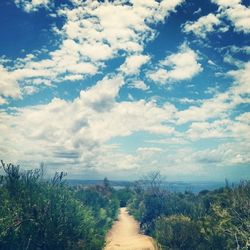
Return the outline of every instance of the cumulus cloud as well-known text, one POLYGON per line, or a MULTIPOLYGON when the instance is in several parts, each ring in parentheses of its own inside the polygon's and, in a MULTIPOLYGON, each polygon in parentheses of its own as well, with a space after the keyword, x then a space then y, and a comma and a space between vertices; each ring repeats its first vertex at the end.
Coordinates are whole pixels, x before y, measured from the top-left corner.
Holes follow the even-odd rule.
POLYGON ((66 75, 63 79, 63 80, 68 81, 75 81, 83 79, 84 76, 80 74, 75 74, 73 75, 66 75))
POLYGON ((236 120, 247 124, 250 124, 250 112, 246 112, 236 117, 236 120))
POLYGON ((206 16, 200 17, 197 21, 191 22, 189 21, 185 23, 183 27, 183 31, 186 33, 190 33, 192 32, 197 36, 202 38, 206 38, 207 34, 215 31, 215 27, 219 25, 220 25, 221 22, 217 16, 211 13, 206 16))
POLYGON ((48 104, 22 108, 16 108, 10 113, 2 111, 0 115, 1 122, 0 129, 3 135, 0 140, 5 147, 0 147, 0 155, 8 159, 18 159, 28 165, 42 161, 46 162, 55 168, 61 165, 68 167, 72 165, 96 169, 112 161, 107 155, 114 155, 112 166, 119 168, 119 163, 124 160, 122 166, 136 166, 136 161, 133 161, 134 158, 107 147, 107 142, 114 137, 130 135, 138 131, 144 131, 156 134, 170 134, 174 133, 174 129, 171 124, 171 120, 175 111, 175 107, 170 104, 166 104, 162 107, 158 107, 154 102, 147 102, 143 100, 135 102, 117 102, 116 99, 124 83, 123 78, 119 76, 107 76, 100 81, 95 85, 87 90, 81 92, 79 97, 72 101, 65 101, 56 97, 48 104), (124 157, 115 163, 114 160, 117 157, 124 157))
POLYGON ((27 95, 31 95, 37 92, 38 92, 38 88, 34 86, 25 86, 23 89, 24 94, 27 95))
POLYGON ((223 119, 221 120, 216 120, 213 122, 193 122, 187 132, 188 137, 193 140, 198 140, 206 138, 206 139, 211 138, 225 138, 230 137, 228 129, 230 129, 228 127, 231 123, 232 122, 228 119, 223 119))
POLYGON ((123 78, 119 76, 112 78, 106 77, 100 81, 95 85, 91 88, 85 91, 82 90, 80 93, 80 98, 85 106, 88 106, 93 108, 94 110, 99 111, 109 111, 113 104, 118 94, 121 87, 124 83, 123 78))
POLYGON ((233 87, 232 91, 238 94, 249 94, 250 92, 250 61, 243 64, 241 64, 241 68, 234 70, 228 72, 228 75, 232 76, 235 80, 235 84, 233 87))
POLYGON ((7 97, 18 98, 20 97, 21 93, 19 86, 14 76, 2 65, 0 65, 0 95, 2 98, 3 101, 3 97, 7 97))
POLYGON ((213 0, 212 2, 216 3, 220 8, 219 9, 219 13, 221 16, 226 18, 231 21, 232 24, 234 25, 235 31, 239 32, 248 33, 250 32, 250 8, 245 6, 246 5, 241 4, 241 0, 235 0, 231 1, 227 0, 213 0))
MULTIPOLYGON (((169 1, 165 0, 159 2, 155 0, 145 2, 138 0, 131 0, 129 4, 119 1, 115 4, 107 1, 103 2, 97 1, 72 1, 73 8, 66 5, 60 5, 56 11, 57 15, 64 17, 65 22, 60 30, 53 28, 60 42, 57 49, 46 54, 41 52, 39 56, 34 53, 28 55, 24 58, 19 58, 12 62, 13 67, 6 69, 1 67, 1 78, 4 80, 0 84, 6 83, 2 95, 14 98, 19 97, 21 92, 25 93, 25 90, 19 90, 27 85, 29 86, 33 83, 38 84, 45 84, 47 87, 63 81, 76 81, 83 80, 87 77, 92 76, 100 72, 105 66, 105 62, 113 58, 123 57, 125 61, 120 70, 125 74, 132 75, 138 73, 142 65, 148 62, 150 56, 142 55, 146 43, 156 37, 156 30, 152 28, 152 24, 156 24, 163 21, 178 5, 182 3, 182 0, 169 1)), ((53 7, 52 2, 48 0, 15 0, 16 5, 23 8, 27 12, 35 11, 42 7, 53 7)))
POLYGON ((122 2, 118 2, 114 4, 110 2, 106 2, 102 3, 97 1, 75 2, 75 9, 66 8, 59 10, 58 14, 65 16, 67 20, 63 28, 63 32, 69 39, 77 41, 80 46, 80 52, 82 56, 86 56, 92 59, 99 60, 106 60, 112 58, 121 50, 131 53, 140 52, 143 50, 145 42, 154 38, 155 32, 149 25, 161 21, 172 11, 174 11, 175 7, 183 1, 180 0, 172 1, 170 5, 168 2, 170 2, 165 0, 160 2, 154 1, 149 1, 145 3, 144 1, 131 1, 129 5, 122 2))
POLYGON ((24 11, 29 12, 37 11, 39 8, 44 7, 49 7, 50 3, 51 5, 51 0, 30 0, 32 1, 28 0, 15 0, 15 4, 19 7, 20 7, 24 9, 24 11))
POLYGON ((138 74, 142 65, 147 63, 149 61, 150 57, 145 55, 134 55, 127 57, 124 63, 124 64, 121 65, 120 69, 124 74, 129 75, 138 74))
POLYGON ((143 90, 145 91, 150 89, 150 87, 146 85, 143 81, 139 80, 135 80, 131 82, 128 86, 130 88, 134 88, 138 89, 143 90))
POLYGON ((234 24, 235 28, 235 30, 239 32, 250 33, 250 8, 248 8, 242 5, 238 5, 234 7, 226 10, 225 9, 225 14, 230 21, 234 24))
POLYGON ((0 96, 0 105, 7 104, 8 103, 6 99, 0 96))
POLYGON ((229 110, 233 107, 234 107, 234 102, 230 101, 230 97, 229 93, 218 93, 220 94, 216 94, 213 98, 203 100, 199 106, 191 106, 187 109, 178 112, 177 117, 178 118, 177 122, 180 124, 186 123, 190 121, 205 121, 211 118, 223 117, 227 116, 229 110))
MULTIPOLYGON (((143 67, 154 57, 147 54, 145 48, 157 35, 155 25, 161 22, 183 2, 179 0, 147 1, 137 0, 112 2, 106 1, 90 1, 71 0, 72 6, 60 6, 57 10, 57 15, 64 17, 65 22, 60 29, 54 28, 60 42, 54 51, 29 54, 22 59, 10 60, 1 58, 0 75, 0 104, 6 104, 11 98, 15 99, 36 93, 40 88, 40 84, 50 87, 63 81, 80 82, 88 77, 97 75, 99 81, 89 79, 92 86, 80 90, 79 96, 71 101, 55 98, 45 104, 31 107, 13 108, 0 112, 0 146, 0 155, 5 159, 15 159, 29 167, 43 160, 54 169, 70 169, 73 174, 102 172, 112 173, 119 169, 121 173, 130 172, 134 176, 137 171, 148 171, 157 168, 172 175, 205 174, 203 167, 212 164, 216 166, 248 163, 249 159, 247 150, 242 145, 248 145, 249 137, 249 114, 245 113, 232 118, 233 112, 239 104, 248 102, 250 71, 249 62, 242 62, 236 65, 236 69, 230 71, 225 75, 235 81, 223 92, 216 91, 210 99, 181 98, 176 106, 165 101, 155 102, 152 97, 150 101, 133 99, 134 93, 129 95, 130 101, 121 101, 120 94, 126 87, 145 91, 150 89, 147 83, 139 79, 139 73, 145 74, 143 67), (133 136, 137 134, 144 134, 153 139, 140 146, 132 152, 125 152, 120 145, 112 142, 117 138, 133 136), (237 142, 199 151, 192 149, 194 141, 219 138, 224 141, 233 139, 237 142), (119 61, 111 75, 102 76, 111 59, 115 59, 111 63, 119 61), (181 106, 181 110, 176 109, 181 106)), ((167 84, 191 79, 203 70, 197 51, 183 43, 175 54, 170 54, 156 64, 150 66, 152 70, 146 73, 147 78, 161 84, 167 84)), ((232 22, 237 32, 248 33, 248 8, 242 5, 240 1, 214 0, 220 7, 216 13, 201 17, 197 21, 184 23, 183 31, 187 33, 192 32, 199 37, 206 38, 207 34, 219 30, 223 33, 227 28, 222 21, 226 18, 232 22)), ((35 11, 42 7, 51 8, 51 1, 41 0, 16 0, 16 4, 28 12, 35 11)), ((231 51, 248 53, 249 48, 246 46, 241 48, 232 46, 231 51)), ((216 65, 209 57, 208 65, 216 65)), ((196 14, 201 13, 199 8, 196 14)))
POLYGON ((246 145, 249 145, 249 143, 224 143, 213 149, 209 149, 198 151, 193 154, 194 159, 198 162, 205 165, 210 164, 222 166, 230 166, 238 164, 249 164, 250 162, 250 158, 248 153, 247 152, 246 145))
POLYGON ((213 2, 219 5, 219 6, 226 7, 232 7, 236 6, 241 3, 241 0, 212 0, 212 2, 213 2))
POLYGON ((182 44, 178 53, 167 56, 164 60, 160 61, 155 70, 148 73, 148 77, 154 81, 163 84, 170 82, 187 80, 190 79, 202 71, 202 67, 200 63, 198 63, 198 56, 196 52, 189 48, 186 44, 182 44))
POLYGON ((208 15, 200 17, 197 21, 187 21, 183 26, 183 32, 188 33, 194 33, 198 37, 205 39, 208 34, 214 32, 225 32, 229 30, 229 26, 225 25, 224 19, 228 19, 234 27, 235 31, 239 32, 248 33, 250 32, 250 8, 245 6, 246 5, 241 4, 241 0, 213 0, 211 1, 219 6, 216 14, 210 13, 208 15))
POLYGON ((191 121, 205 121, 211 118, 225 117, 229 116, 230 112, 236 108, 240 104, 249 102, 249 98, 245 95, 250 92, 250 74, 249 76, 250 68, 250 63, 247 62, 240 65, 240 68, 228 72, 227 75, 233 78, 234 82, 228 90, 224 92, 215 93, 213 97, 209 99, 204 99, 199 105, 195 106, 191 106, 187 109, 178 112, 177 117, 177 123, 182 124, 191 121))
MULTIPOLYGON (((74 51, 72 48, 73 41, 65 40, 59 48, 60 49, 50 52, 50 58, 46 59, 40 60, 33 55, 28 55, 23 59, 17 59, 14 63, 14 67, 10 67, 7 69, 6 67, 0 66, 0 83, 1 89, 0 91, 3 96, 7 96, 15 99, 20 98, 21 92, 25 93, 27 89, 25 85, 31 86, 31 84, 36 85, 42 84, 46 86, 51 86, 53 81, 53 83, 60 82, 67 80, 71 81, 74 80, 80 80, 85 78, 90 75, 95 75, 98 70, 98 65, 94 63, 85 61, 79 57, 78 51, 74 51)), ((31 92, 28 93, 32 94, 31 92)))

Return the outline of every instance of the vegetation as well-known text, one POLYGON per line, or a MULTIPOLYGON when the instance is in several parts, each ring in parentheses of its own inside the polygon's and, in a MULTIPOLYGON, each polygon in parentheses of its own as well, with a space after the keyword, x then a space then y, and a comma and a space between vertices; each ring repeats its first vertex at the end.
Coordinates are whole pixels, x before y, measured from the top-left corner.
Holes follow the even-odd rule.
POLYGON ((124 187, 126 188, 122 188, 116 191, 116 195, 119 201, 120 205, 120 207, 126 207, 130 199, 132 199, 132 198, 134 194, 130 187, 124 187))
POLYGON ((169 192, 163 187, 160 173, 153 173, 143 181, 136 182, 134 186, 134 195, 128 204, 130 212, 141 222, 141 230, 154 237, 158 243, 161 249, 181 249, 185 250, 198 249, 209 249, 213 250, 234 249, 244 249, 246 250, 250 248, 250 181, 242 181, 238 186, 231 186, 227 185, 223 188, 213 191, 203 191, 196 195, 190 192, 180 193, 169 192))
POLYGON ((102 249, 104 245, 106 232, 110 227, 118 212, 119 202, 109 184, 107 178, 102 186, 84 187, 69 187, 63 181, 64 173, 56 173, 53 179, 49 181, 43 180, 43 168, 24 172, 21 172, 18 166, 1 162, 4 175, 0 176, 0 249, 7 250, 30 250, 44 250, 57 249, 68 250, 66 249, 76 250, 80 249, 95 250, 102 249))
POLYGON ((136 219, 140 221, 141 230, 155 238, 160 249, 207 250, 239 249, 246 250, 250 248, 250 181, 243 181, 235 186, 226 185, 222 188, 212 191, 203 191, 198 194, 190 192, 181 193, 169 192, 165 187, 159 172, 151 173, 145 180, 135 182, 133 186, 116 190, 111 187, 109 180, 105 178, 102 185, 93 185, 85 186, 81 185, 69 186, 63 181, 64 173, 58 173, 50 180, 45 180, 43 176, 43 168, 22 172, 17 165, 1 163, 0 188, 0 249, 7 250, 78 250, 82 249, 91 250, 103 249, 105 242, 105 236, 117 216, 119 206, 122 207, 127 206, 136 219))

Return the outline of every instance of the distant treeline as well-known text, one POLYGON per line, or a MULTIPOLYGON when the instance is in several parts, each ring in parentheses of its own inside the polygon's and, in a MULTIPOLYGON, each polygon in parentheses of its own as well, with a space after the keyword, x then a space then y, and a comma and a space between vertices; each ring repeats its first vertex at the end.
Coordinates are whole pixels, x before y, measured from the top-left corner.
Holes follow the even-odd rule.
POLYGON ((155 238, 161 249, 178 250, 176 249, 189 250, 213 250, 250 249, 250 181, 243 181, 234 186, 226 183, 225 187, 212 191, 201 191, 198 195, 191 192, 179 193, 174 193, 162 188, 162 178, 159 172, 149 174, 145 180, 139 181, 134 184, 132 197, 128 202, 129 211, 136 219, 140 221, 141 230, 155 238))
POLYGON ((119 202, 107 179, 104 180, 103 184, 89 187, 75 186, 75 187, 66 185, 63 180, 64 173, 56 173, 54 177, 49 181, 43 179, 43 168, 29 171, 21 172, 18 166, 1 162, 1 167, 4 173, 0 178, 0 250, 78 250, 82 249, 91 250, 101 250, 105 243, 105 236, 118 214, 119 202))

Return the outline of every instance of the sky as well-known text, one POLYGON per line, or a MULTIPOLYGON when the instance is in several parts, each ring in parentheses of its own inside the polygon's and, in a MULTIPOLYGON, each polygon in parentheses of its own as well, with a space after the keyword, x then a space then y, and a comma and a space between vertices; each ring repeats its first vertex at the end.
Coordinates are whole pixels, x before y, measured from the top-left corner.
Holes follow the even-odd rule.
POLYGON ((220 181, 226 178, 232 181, 250 179, 250 0, 117 0, 113 1, 53 0, 0 0, 0 159, 20 165, 25 169, 37 168, 42 161, 48 174, 52 174, 56 171, 66 171, 69 178, 99 179, 106 176, 110 179, 123 180, 135 180, 152 171, 159 171, 170 181, 220 181))

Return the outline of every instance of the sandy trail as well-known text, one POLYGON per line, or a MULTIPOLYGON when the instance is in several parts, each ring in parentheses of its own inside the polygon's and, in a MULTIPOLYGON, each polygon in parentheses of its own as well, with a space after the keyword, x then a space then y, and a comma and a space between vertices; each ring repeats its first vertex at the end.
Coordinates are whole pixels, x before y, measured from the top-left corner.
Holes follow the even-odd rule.
POLYGON ((122 208, 121 207, 120 212, 118 219, 114 224, 112 228, 108 234, 106 242, 108 243, 104 249, 105 250, 156 250, 153 243, 153 239, 150 237, 143 235, 139 233, 139 227, 138 223, 133 217, 129 215, 126 209, 127 208, 122 208))

